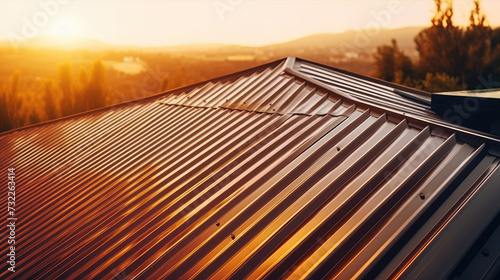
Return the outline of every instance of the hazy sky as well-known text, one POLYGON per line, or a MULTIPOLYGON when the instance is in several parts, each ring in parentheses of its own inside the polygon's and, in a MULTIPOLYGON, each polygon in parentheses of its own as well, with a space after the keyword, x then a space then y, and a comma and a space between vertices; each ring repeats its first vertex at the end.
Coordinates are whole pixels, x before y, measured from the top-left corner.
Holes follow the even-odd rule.
MULTIPOLYGON (((103 0, 99 1, 77 0, 35 0, 0 1, 0 40, 27 38, 43 35, 74 36, 93 38, 113 44, 141 45, 145 46, 172 45, 191 43, 228 43, 250 45, 260 45, 281 42, 316 33, 329 32, 339 32, 351 29, 362 30, 380 28, 396 28, 406 26, 428 26, 434 10, 434 4, 432 0, 284 0, 151 0, 103 0)), ((494 26, 500 26, 500 0, 482 0, 481 4, 490 24, 494 26)), ((463 25, 467 24, 469 12, 473 7, 472 0, 454 0, 455 22, 463 25)))

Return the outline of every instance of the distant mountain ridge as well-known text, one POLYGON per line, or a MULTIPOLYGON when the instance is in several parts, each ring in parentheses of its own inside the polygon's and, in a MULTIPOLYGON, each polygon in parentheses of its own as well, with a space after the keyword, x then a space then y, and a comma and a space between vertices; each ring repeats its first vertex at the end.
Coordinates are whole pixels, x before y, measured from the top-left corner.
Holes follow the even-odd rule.
POLYGON ((285 42, 256 47, 240 45, 208 44, 190 44, 178 46, 152 47, 144 48, 147 50, 155 51, 176 52, 180 51, 205 52, 219 51, 239 53, 251 52, 257 50, 266 52, 279 50, 288 52, 301 49, 336 49, 340 51, 352 51, 357 52, 361 51, 372 52, 379 46, 385 44, 390 44, 392 39, 396 39, 400 48, 411 55, 415 50, 414 37, 426 27, 404 27, 396 29, 381 29, 368 32, 364 30, 350 30, 340 33, 325 33, 315 34, 285 42))
POLYGON ((373 49, 384 44, 390 44, 391 39, 396 39, 400 48, 404 50, 414 50, 415 46, 414 39, 417 34, 427 27, 402 27, 404 28, 392 29, 383 29, 367 31, 365 30, 350 30, 340 33, 328 33, 316 34, 304 37, 283 43, 270 45, 265 47, 283 47, 285 46, 289 48, 306 48, 311 46, 324 47, 350 48, 367 49, 373 49))

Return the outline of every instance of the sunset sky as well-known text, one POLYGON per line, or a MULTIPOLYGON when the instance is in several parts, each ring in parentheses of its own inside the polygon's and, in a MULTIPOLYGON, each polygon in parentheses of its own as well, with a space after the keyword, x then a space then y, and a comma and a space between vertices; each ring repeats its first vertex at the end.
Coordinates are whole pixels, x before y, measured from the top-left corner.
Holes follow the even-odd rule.
MULTIPOLYGON (((97 39, 110 44, 149 46, 172 45, 195 43, 223 43, 249 45, 261 45, 282 42, 316 33, 339 32, 351 29, 364 30, 372 28, 395 28, 407 26, 427 26, 434 10, 433 0, 364 0, 358 1, 338 0, 283 0, 178 0, 126 1, 40 0, 34 1, 16 0, 0 2, 0 40, 8 40, 12 38, 28 38, 47 35, 83 37, 97 39)), ((491 26, 500 26, 500 0, 482 0, 481 4, 491 26)), ((462 25, 467 24, 469 12, 473 7, 472 0, 454 0, 455 22, 462 25)))

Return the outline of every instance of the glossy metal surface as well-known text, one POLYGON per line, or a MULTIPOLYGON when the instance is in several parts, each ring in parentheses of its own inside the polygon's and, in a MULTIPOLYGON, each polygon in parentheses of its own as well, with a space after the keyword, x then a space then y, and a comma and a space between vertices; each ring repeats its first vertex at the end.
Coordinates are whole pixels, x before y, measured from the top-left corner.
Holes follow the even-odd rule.
MULTIPOLYGON (((10 274, 4 261, 0 277, 6 279, 262 279, 378 278, 429 279, 467 275, 490 275, 495 272, 495 260, 484 262, 478 256, 478 247, 491 246, 491 252, 497 252, 500 176, 497 139, 448 126, 422 104, 400 96, 393 98, 391 85, 376 82, 301 60, 291 58, 160 95, 1 134, 1 168, 16 167, 18 207, 18 261, 16 274, 10 274)), ((409 92, 424 99, 425 93, 409 92)), ((5 176, 0 179, 2 185, 8 185, 5 176)))

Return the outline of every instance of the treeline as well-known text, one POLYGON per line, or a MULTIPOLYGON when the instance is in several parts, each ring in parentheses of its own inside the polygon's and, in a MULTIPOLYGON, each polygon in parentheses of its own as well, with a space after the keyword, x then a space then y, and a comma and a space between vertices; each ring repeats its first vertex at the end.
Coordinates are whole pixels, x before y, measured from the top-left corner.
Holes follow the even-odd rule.
POLYGON ((431 26, 421 31, 414 39, 419 56, 419 60, 415 63, 399 49, 396 40, 392 40, 391 44, 378 47, 374 55, 377 77, 389 81, 433 92, 469 89, 489 88, 499 80, 500 66, 500 28, 493 29, 489 26, 485 16, 481 10, 479 0, 473 1, 474 7, 470 12, 469 25, 465 27, 456 26, 453 21, 453 11, 452 0, 435 0, 436 10, 435 14, 431 21, 431 26))
POLYGON ((43 82, 43 92, 26 90, 27 87, 23 87, 22 79, 20 71, 15 71, 9 80, 7 84, 0 88, 0 132, 23 126, 61 117, 109 105, 111 102, 110 90, 109 92, 106 81, 106 69, 101 61, 95 61, 91 67, 89 76, 86 67, 80 66, 77 77, 73 74, 73 65, 69 62, 61 63, 58 67, 57 76, 56 80, 47 78, 43 82))

